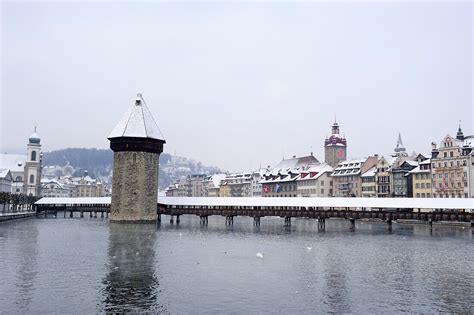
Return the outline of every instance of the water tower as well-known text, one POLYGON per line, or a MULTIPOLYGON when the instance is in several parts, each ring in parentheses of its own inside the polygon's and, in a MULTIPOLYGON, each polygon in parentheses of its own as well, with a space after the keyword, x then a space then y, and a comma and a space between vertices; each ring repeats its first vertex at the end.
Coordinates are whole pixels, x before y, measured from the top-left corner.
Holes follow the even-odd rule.
POLYGON ((125 114, 108 137, 110 141, 110 147, 114 153, 113 178, 111 209, 111 222, 151 222, 157 219, 158 176, 159 156, 162 152, 165 141, 158 127, 141 94, 138 94, 133 105, 125 114))

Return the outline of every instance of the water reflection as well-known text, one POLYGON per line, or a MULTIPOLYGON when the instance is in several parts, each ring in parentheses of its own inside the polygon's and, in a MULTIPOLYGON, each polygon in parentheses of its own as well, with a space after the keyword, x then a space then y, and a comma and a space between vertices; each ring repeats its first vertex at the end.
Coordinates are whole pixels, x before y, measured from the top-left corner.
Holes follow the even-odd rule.
POLYGON ((110 228, 108 256, 108 273, 103 281, 105 287, 102 292, 103 298, 103 310, 107 312, 139 312, 148 311, 155 312, 162 311, 162 307, 157 304, 158 289, 159 285, 154 266, 155 260, 155 253, 154 249, 156 234, 156 226, 152 224, 129 224, 111 223, 110 228))
POLYGON ((346 273, 347 267, 344 261, 340 259, 340 258, 336 252, 329 250, 325 258, 325 287, 322 296, 322 302, 329 308, 329 312, 338 314, 351 312, 351 304, 352 304, 348 290, 347 276, 346 273))
POLYGON ((16 299, 19 303, 21 313, 29 310, 31 302, 33 298, 33 294, 38 271, 37 268, 38 244, 37 245, 38 237, 38 232, 36 224, 30 224, 30 228, 22 233, 17 235, 19 239, 17 250, 18 262, 16 275, 17 279, 16 284, 18 290, 16 299))

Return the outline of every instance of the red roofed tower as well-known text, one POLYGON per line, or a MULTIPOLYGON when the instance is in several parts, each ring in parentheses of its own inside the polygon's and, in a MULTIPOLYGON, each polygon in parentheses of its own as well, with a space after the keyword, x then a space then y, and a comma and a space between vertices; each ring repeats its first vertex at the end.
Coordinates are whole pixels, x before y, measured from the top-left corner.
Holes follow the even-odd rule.
POLYGON ((336 120, 332 126, 332 133, 326 138, 324 143, 325 149, 325 162, 334 168, 339 162, 346 160, 347 156, 347 142, 344 136, 340 134, 339 126, 336 120))

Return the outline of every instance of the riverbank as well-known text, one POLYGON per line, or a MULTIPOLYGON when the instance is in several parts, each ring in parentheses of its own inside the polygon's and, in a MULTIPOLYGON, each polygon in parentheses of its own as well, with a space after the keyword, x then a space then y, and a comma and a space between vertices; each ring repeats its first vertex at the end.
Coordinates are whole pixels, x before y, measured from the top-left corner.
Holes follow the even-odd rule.
POLYGON ((19 212, 17 213, 0 213, 0 222, 15 220, 27 218, 36 216, 36 212, 19 212))

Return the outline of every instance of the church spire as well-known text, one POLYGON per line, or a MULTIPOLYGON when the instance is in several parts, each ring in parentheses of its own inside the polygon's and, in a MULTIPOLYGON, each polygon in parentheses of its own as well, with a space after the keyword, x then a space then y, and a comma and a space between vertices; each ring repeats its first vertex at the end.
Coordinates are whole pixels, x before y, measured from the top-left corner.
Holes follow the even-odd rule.
POLYGON ((400 131, 399 133, 395 149, 393 150, 397 153, 405 153, 406 151, 405 146, 404 148, 401 135, 400 131))

